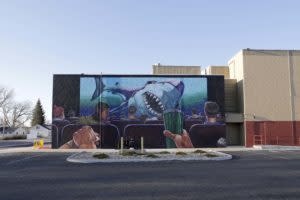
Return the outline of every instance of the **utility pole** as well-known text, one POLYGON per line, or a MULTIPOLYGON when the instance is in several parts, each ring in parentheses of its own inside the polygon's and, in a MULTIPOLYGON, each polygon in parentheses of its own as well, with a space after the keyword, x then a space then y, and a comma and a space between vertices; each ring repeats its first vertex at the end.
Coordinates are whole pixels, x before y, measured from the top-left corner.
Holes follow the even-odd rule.
POLYGON ((3 136, 5 132, 5 121, 3 117, 2 122, 2 128, 3 126, 2 131, 3 136))

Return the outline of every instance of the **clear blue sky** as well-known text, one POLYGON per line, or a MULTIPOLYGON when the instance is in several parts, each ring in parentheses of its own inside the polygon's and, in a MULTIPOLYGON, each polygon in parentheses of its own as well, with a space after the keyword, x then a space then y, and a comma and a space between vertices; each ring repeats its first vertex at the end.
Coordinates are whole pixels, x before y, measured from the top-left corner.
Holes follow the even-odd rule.
POLYGON ((39 97, 45 108, 48 120, 51 116, 52 92, 52 74, 59 73, 117 73, 144 74, 151 73, 151 65, 158 62, 163 64, 188 65, 200 65, 204 67, 208 65, 224 65, 237 52, 243 48, 284 49, 300 49, 300 1, 232 1, 228 0, 224 1, 158 0, 105 0, 101 1, 83 0, 79 1, 73 0, 66 1, 60 0, 27 1, 0 0, 0 84, 15 89, 17 100, 31 100, 34 104, 39 97))

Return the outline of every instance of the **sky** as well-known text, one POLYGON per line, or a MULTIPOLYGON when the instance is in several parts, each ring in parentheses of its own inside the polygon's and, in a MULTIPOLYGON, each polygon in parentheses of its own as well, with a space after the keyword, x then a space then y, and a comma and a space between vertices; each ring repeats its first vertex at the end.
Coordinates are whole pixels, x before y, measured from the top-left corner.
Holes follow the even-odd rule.
POLYGON ((52 95, 52 82, 53 74, 74 74, 78 73, 93 74, 107 73, 112 74, 152 74, 152 64, 158 63, 170 65, 199 65, 203 67, 210 65, 226 65, 229 59, 235 55, 240 49, 250 48, 257 49, 300 49, 300 14, 299 10, 300 1, 262 1, 204 0, 97 0, 51 0, 27 1, 0 0, 0 85, 14 89, 16 101, 31 101, 34 106, 39 97, 46 112, 47 119, 51 119, 52 95))

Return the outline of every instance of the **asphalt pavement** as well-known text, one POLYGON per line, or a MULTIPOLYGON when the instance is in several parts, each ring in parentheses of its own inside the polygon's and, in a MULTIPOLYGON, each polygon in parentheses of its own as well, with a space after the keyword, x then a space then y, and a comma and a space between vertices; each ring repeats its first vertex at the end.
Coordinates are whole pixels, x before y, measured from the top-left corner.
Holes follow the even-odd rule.
POLYGON ((23 199, 56 200, 61 199, 65 200, 70 199, 128 199, 132 200, 139 199, 145 200, 152 199, 193 199, 197 200, 204 199, 300 199, 300 151, 246 151, 242 152, 229 152, 234 156, 234 160, 224 161, 190 161, 186 162, 176 161, 149 163, 78 164, 65 162, 70 153, 26 153, 0 154, 0 199, 6 200, 23 199))
POLYGON ((28 147, 33 145, 33 141, 29 140, 0 140, 0 149, 12 148, 17 147, 28 147))
POLYGON ((34 140, 44 139, 42 140, 44 140, 44 144, 51 145, 51 143, 50 139, 46 138, 40 138, 36 139, 26 139, 10 140, 0 140, 0 149, 6 149, 20 147, 29 147, 33 146, 34 140))

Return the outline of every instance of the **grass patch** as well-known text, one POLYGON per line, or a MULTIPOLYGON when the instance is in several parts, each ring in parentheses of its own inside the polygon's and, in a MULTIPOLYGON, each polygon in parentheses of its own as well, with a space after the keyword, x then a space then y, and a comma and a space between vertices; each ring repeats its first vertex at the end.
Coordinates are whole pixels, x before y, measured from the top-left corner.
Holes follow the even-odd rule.
POLYGON ((209 153, 206 153, 205 156, 208 157, 212 157, 210 158, 214 157, 218 157, 218 155, 209 153))
POLYGON ((162 151, 157 154, 170 154, 170 152, 166 151, 162 151))
POLYGON ((184 152, 176 152, 176 155, 185 156, 188 154, 184 152))
POLYGON ((146 157, 149 158, 158 158, 160 157, 154 154, 147 154, 146 157))
POLYGON ((102 153, 97 154, 93 155, 93 157, 100 159, 105 159, 109 158, 109 155, 102 153))
POLYGON ((145 155, 145 154, 134 151, 126 151, 121 154, 123 156, 134 156, 145 155))
POLYGON ((206 153, 206 151, 200 150, 196 150, 192 153, 201 153, 199 154, 203 153, 206 153))

